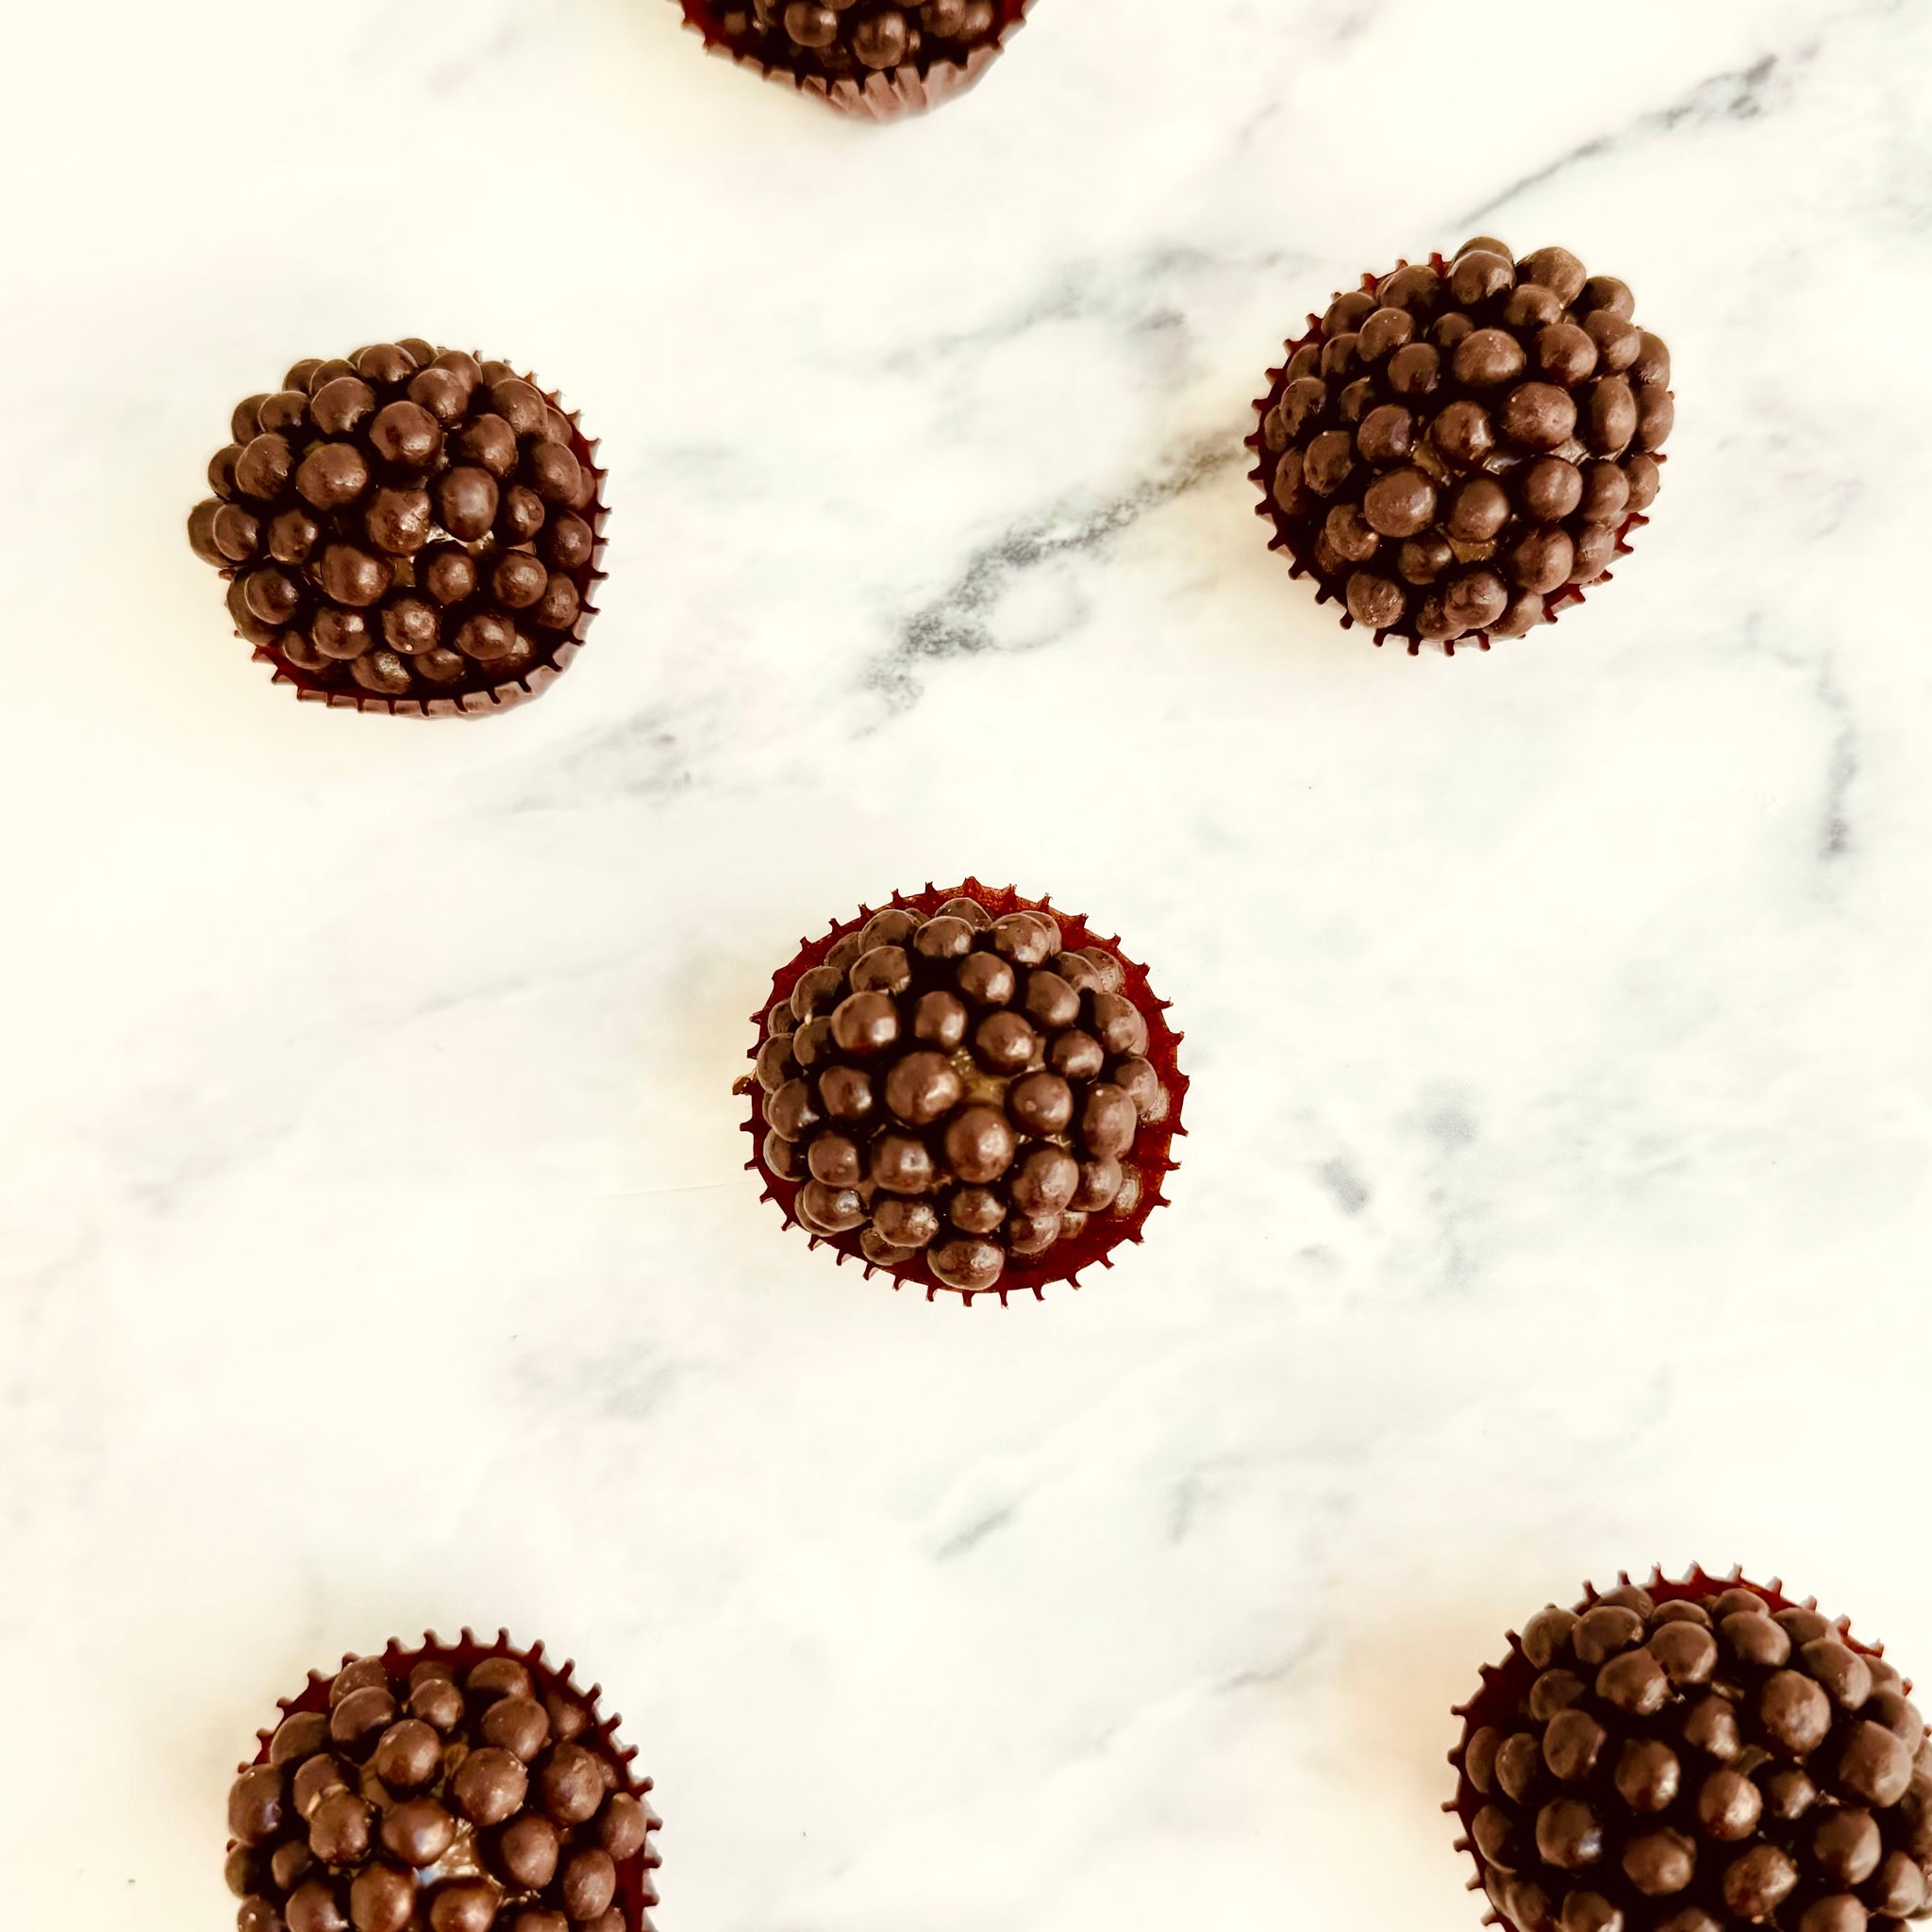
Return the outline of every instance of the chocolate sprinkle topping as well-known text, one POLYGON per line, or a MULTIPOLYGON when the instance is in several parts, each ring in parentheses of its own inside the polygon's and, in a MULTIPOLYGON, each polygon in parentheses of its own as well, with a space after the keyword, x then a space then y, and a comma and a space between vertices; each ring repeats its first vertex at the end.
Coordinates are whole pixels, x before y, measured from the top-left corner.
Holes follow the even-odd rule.
POLYGON ((1591 276, 1568 250, 1542 247, 1518 262, 1495 238, 1475 237, 1450 260, 1404 266, 1336 299, 1272 375, 1251 447, 1275 546, 1344 607, 1343 624, 1442 647, 1526 633, 1600 581, 1656 496, 1674 409, 1668 348, 1634 323, 1631 290, 1611 276, 1591 276))
POLYGON ((538 692, 570 662, 591 624, 604 515, 593 449, 553 396, 500 363, 412 339, 365 348, 347 360, 298 362, 279 392, 247 398, 234 412, 231 441, 210 462, 211 496, 190 515, 190 542, 229 580, 228 608, 239 633, 301 696, 363 708, 437 715, 487 710, 538 692))
POLYGON ((535 1652, 479 1643, 466 1631, 459 1644, 350 1659, 332 1678, 314 1677, 230 1790, 228 1885, 239 1897, 242 1932, 649 1932, 657 1855, 649 1840, 659 1822, 628 1767, 633 1754, 611 1740, 618 1718, 599 1718, 595 1690, 584 1694, 535 1652))
POLYGON ((1932 1865, 1932 1745, 1907 1680, 1837 1622, 1768 1588, 1698 1572, 1686 1580, 1590 1592, 1572 1611, 1550 1607, 1531 1620, 1465 1711, 1456 1809, 1493 1911, 1516 1932, 1721 1932, 1754 1924, 1792 1932, 1878 1932, 1925 1913, 1932 1865))
POLYGON ((1072 1279, 1124 1241, 1137 1241, 1167 1172, 1187 1083, 1174 1063, 1176 1042, 1141 969, 1074 919, 970 880, 956 894, 929 891, 838 927, 777 975, 754 1054, 756 1075, 740 1086, 753 1100, 754 1162, 772 1196, 816 1239, 896 1276, 971 1298, 1072 1279))

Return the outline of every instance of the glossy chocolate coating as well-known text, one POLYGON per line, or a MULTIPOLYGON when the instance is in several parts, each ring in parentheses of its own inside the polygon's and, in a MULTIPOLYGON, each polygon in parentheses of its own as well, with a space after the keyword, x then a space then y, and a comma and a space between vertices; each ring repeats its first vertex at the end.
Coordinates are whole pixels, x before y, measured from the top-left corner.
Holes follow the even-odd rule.
POLYGON ((237 629, 305 693, 390 708, 401 704, 455 708, 486 693, 515 696, 541 687, 530 677, 566 665, 592 618, 602 487, 588 442, 543 391, 492 364, 490 383, 475 357, 415 341, 374 345, 349 362, 296 364, 312 387, 250 398, 236 409, 231 428, 238 439, 209 467, 214 494, 190 516, 191 545, 230 579, 237 629))
POLYGON ((1552 1607, 1532 1619, 1465 1713, 1457 1805, 1485 1892, 1502 1923, 1519 1932, 1730 1932, 1759 1924, 1797 1932, 1884 1932, 1924 1910, 1932 1866, 1932 1754, 1924 1723, 1894 1671, 1808 1606, 1790 1605, 1778 1591, 1695 1574, 1685 1583, 1624 1584, 1564 1611, 1552 1607))
POLYGON ((740 56, 772 70, 829 82, 848 79, 862 82, 872 74, 891 75, 903 68, 921 75, 942 64, 963 65, 976 51, 998 46, 1002 33, 1024 13, 1020 0, 697 0, 686 9, 696 25, 740 56))
POLYGON ((315 1680, 267 1741, 261 1761, 242 1771, 230 1791, 228 1878, 242 1932, 504 1932, 553 1923, 570 1932, 639 1932, 656 1897, 650 1835, 658 1824, 610 1735, 591 1703, 541 1659, 476 1644, 466 1636, 460 1647, 353 1659, 330 1680, 315 1680))
POLYGON ((1255 475, 1281 546, 1360 625, 1376 633, 1444 644, 1519 634, 1548 619, 1605 575, 1624 536, 1657 494, 1657 452, 1673 422, 1669 350, 1630 320, 1630 291, 1611 277, 1588 278, 1575 257, 1542 248, 1516 262, 1494 238, 1479 237, 1450 261, 1407 266, 1337 300, 1292 353, 1261 408, 1255 475))

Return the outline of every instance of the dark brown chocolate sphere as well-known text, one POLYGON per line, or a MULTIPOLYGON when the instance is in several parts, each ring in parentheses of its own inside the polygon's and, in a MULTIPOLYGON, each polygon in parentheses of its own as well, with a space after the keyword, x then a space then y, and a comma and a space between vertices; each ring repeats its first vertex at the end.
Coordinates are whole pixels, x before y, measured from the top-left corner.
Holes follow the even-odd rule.
POLYGON ((1698 1572, 1590 1594, 1571 1611, 1551 1607, 1532 1618, 1464 1710, 1455 1806, 1491 1907, 1512 1932, 1882 1932, 1924 1912, 1932 1868, 1932 1746, 1906 1679, 1836 1623, 1768 1588, 1698 1572))
POLYGON ((1670 357, 1662 341, 1629 321, 1629 290, 1609 278, 1590 279, 1567 250, 1541 249, 1514 263, 1499 242, 1475 238, 1455 258, 1400 268, 1336 299, 1273 375, 1250 444, 1274 546, 1343 608, 1343 621, 1422 646, 1515 636, 1553 618, 1599 580, 1656 494, 1659 448, 1671 427, 1670 357))
POLYGON ((350 1659, 331 1678, 314 1674, 230 1790, 229 1888, 240 1897, 240 1932, 498 1932, 554 1924, 577 1932, 646 1932, 656 1894, 650 1781, 632 1775, 632 1752, 613 1740, 619 1721, 536 1651, 479 1641, 465 1630, 460 1641, 350 1659))
POLYGON ((753 1166, 788 1217, 845 1256, 937 1292, 1008 1294, 1072 1278, 1140 1230, 1160 1197, 1187 1084, 1175 1062, 1177 1041, 1141 968, 1070 915, 971 880, 953 893, 931 889, 835 927, 776 975, 754 1050, 756 1074, 740 1085, 752 1100, 753 1166))
POLYGON ((190 515, 190 543, 230 582, 229 608, 239 632, 300 696, 334 705, 430 715, 491 711, 542 691, 573 659, 591 621, 604 511, 593 448, 551 395, 472 356, 413 340, 363 349, 351 361, 297 363, 283 391, 244 401, 230 423, 237 439, 209 467, 213 496, 190 515))
POLYGON ((684 16, 708 45, 846 111, 882 119, 929 107, 970 85, 1024 21, 1032 0, 681 0, 684 16))

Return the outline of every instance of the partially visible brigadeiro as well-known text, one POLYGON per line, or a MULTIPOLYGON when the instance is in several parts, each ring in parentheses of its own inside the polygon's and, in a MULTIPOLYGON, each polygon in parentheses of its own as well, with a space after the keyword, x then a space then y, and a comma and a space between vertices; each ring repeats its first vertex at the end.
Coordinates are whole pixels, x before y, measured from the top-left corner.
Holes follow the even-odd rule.
POLYGON ((454 1645, 428 1637, 422 1647, 349 1659, 281 1705, 283 1715, 229 1792, 227 1877, 243 1932, 649 1932, 658 1857, 650 1840, 660 1822, 646 1800, 652 1781, 633 1775, 634 1749, 615 1743, 618 1717, 600 1714, 597 1689, 578 1690, 569 1663, 553 1667, 540 1646, 519 1652, 502 1632, 492 1643, 465 1632, 454 1645))
POLYGON ((1032 0, 679 0, 688 25, 701 34, 708 47, 843 112, 885 121, 938 105, 974 84, 1024 23, 1032 0))
POLYGON ((1837 1620, 1768 1586, 1695 1571, 1685 1578, 1588 1591, 1573 1610, 1550 1607, 1531 1618, 1460 1716, 1456 1811, 1495 1923, 1521 1932, 1739 1932, 1750 1925, 1788 1932, 1887 1932, 1926 1914, 1932 1860, 1932 1748, 1908 1680, 1837 1620))
POLYGON ((1341 608, 1343 625, 1444 649, 1523 634, 1554 618, 1607 575, 1659 491, 1661 449, 1674 423, 1668 348, 1636 322, 1632 291, 1615 276, 1591 275, 1574 254, 1550 246, 1515 260, 1503 242, 1478 236, 1450 258, 1402 266, 1338 297, 1272 372, 1250 446, 1274 547, 1341 608))
POLYGON ((208 465, 213 496, 194 508, 189 525, 192 547, 228 580, 227 605, 238 632, 300 697, 341 707, 422 716, 489 713, 538 694, 572 662, 592 618, 605 517, 595 449, 555 396, 504 363, 410 339, 365 347, 350 358, 295 363, 278 391, 247 397, 235 410, 229 441, 208 465))
POLYGON ((954 891, 928 889, 838 924, 776 974, 768 1002, 756 1015, 755 1074, 739 1084, 751 1100, 752 1162, 771 1198, 819 1242, 927 1292, 1007 1296, 1073 1279, 1124 1241, 1138 1241, 1169 1172, 1187 1084, 1175 1062, 1178 1041, 1142 968, 1065 911, 970 879, 954 891))

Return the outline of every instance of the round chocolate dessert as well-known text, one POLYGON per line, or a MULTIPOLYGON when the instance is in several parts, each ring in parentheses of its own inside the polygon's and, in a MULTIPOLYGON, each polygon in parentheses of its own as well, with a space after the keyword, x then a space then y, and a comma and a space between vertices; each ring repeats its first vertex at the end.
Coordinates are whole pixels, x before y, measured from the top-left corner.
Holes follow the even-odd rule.
POLYGON ((1932 1749, 1907 1681, 1838 1621, 1767 1587, 1696 1572, 1687 1579, 1589 1592, 1573 1611, 1550 1607, 1534 1617, 1465 1709, 1455 1809, 1494 1914, 1517 1932, 1721 1932, 1758 1924, 1791 1932, 1875 1932, 1925 1914, 1932 1860, 1932 1749))
POLYGON ((753 1168, 786 1215, 839 1252, 935 1294, 1039 1293, 1134 1241, 1158 1205, 1188 1084, 1175 1064, 1178 1042, 1142 969, 1065 912, 969 880, 954 892, 928 890, 835 926, 779 973, 758 1025, 754 1076, 739 1083, 752 1100, 753 1168))
POLYGON ((349 359, 297 362, 277 392, 244 399, 208 472, 213 495, 190 515, 192 545, 229 581, 227 605, 239 633, 302 699, 417 716, 490 712, 541 692, 573 659, 591 621, 605 514, 594 448, 554 396, 504 364, 412 339, 367 347, 349 359))
POLYGON ((1337 297, 1270 376, 1257 430, 1248 439, 1275 547, 1343 607, 1342 624, 1406 640, 1412 655, 1427 641, 1444 647, 1525 634, 1602 581, 1659 490, 1661 447, 1674 423, 1669 352, 1659 338, 1635 325, 1632 291, 1614 277, 1591 275, 1568 250, 1544 247, 1516 262, 1504 243, 1479 236, 1451 259, 1404 266, 1337 297))
POLYGON ((680 0, 687 22, 713 49, 849 113, 881 120, 926 108, 973 85, 1023 24, 1032 0, 680 0))
POLYGON ((313 1674, 229 1792, 227 1883, 240 1899, 239 1932, 644 1932, 656 1895, 650 1780, 632 1776, 633 1750, 614 1743, 617 1716, 599 1716, 596 1687, 585 1692, 535 1651, 478 1641, 467 1629, 454 1646, 427 1638, 423 1648, 347 1660, 331 1678, 313 1674))

